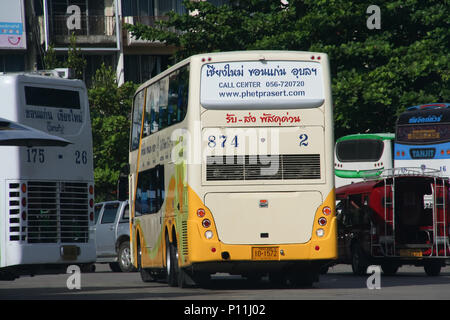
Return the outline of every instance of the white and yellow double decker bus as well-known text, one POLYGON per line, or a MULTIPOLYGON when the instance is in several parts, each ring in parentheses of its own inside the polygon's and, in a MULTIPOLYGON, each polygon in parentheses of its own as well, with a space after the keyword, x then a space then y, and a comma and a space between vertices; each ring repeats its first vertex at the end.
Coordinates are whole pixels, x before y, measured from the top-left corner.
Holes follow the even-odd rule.
POLYGON ((201 54, 193 56, 175 65, 142 85, 137 91, 134 98, 130 144, 130 200, 132 211, 130 219, 132 260, 146 282, 165 277, 170 286, 182 286, 209 281, 211 274, 219 272, 238 274, 254 279, 267 275, 271 281, 296 285, 310 285, 318 279, 319 267, 337 256, 333 156, 333 121, 328 56, 323 53, 278 51, 247 51, 201 54))

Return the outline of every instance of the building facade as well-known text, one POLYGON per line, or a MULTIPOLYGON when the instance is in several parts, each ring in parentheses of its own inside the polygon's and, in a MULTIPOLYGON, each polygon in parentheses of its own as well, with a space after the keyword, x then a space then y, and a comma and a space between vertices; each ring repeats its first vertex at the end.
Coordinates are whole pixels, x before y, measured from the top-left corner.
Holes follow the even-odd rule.
MULTIPOLYGON (((137 40, 128 32, 122 28, 124 23, 132 24, 138 22, 148 25, 152 25, 157 21, 166 18, 167 12, 173 10, 179 13, 184 13, 186 9, 182 6, 182 0, 14 0, 0 0, 0 72, 15 72, 40 70, 44 69, 44 59, 45 53, 52 45, 60 61, 66 59, 72 33, 76 34, 76 42, 87 64, 84 74, 84 79, 89 87, 92 78, 102 63, 115 69, 119 83, 126 81, 141 83, 162 71, 167 67, 169 58, 176 49, 160 42, 137 40)), ((212 4, 221 5, 225 0, 209 0, 212 4)))

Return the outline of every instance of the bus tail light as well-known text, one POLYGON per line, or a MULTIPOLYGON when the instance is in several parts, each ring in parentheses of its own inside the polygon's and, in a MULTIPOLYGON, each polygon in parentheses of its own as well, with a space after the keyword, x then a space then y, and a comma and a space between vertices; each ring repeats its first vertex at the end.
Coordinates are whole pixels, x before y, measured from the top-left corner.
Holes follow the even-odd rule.
POLYGON ((327 223, 327 219, 323 217, 322 217, 318 219, 318 224, 321 226, 325 226, 327 223))
POLYGON ((89 203, 90 208, 93 208, 94 204, 94 200, 92 198, 91 200, 90 198, 89 203))
POLYGON ((316 230, 316 235, 319 237, 323 237, 325 233, 324 229, 320 229, 322 228, 316 230))
POLYGON ((331 208, 327 206, 322 209, 323 214, 327 216, 331 214, 332 212, 331 208))
POLYGON ((205 216, 206 212, 205 211, 203 208, 199 208, 197 211, 197 216, 201 218, 205 216))
POLYGON ((211 225, 211 221, 208 219, 204 219, 202 222, 202 226, 205 228, 209 228, 211 225))
POLYGON ((92 212, 91 211, 89 217, 90 221, 94 221, 94 213, 92 212))
POLYGON ((205 233, 205 238, 208 239, 212 239, 213 237, 213 232, 211 230, 207 230, 205 233))
POLYGON ((27 189, 27 186, 24 182, 21 186, 21 191, 24 193, 26 193, 27 189))
POLYGON ((91 185, 89 185, 89 194, 92 195, 94 194, 94 187, 91 185))

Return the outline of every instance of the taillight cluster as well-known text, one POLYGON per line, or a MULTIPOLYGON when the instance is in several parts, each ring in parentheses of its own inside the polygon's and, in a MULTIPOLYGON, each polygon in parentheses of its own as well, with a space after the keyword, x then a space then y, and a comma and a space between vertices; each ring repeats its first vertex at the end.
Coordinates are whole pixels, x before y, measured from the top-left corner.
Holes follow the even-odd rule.
MULTIPOLYGON (((319 218, 317 221, 318 225, 322 227, 326 226, 328 221, 326 217, 332 214, 332 210, 330 207, 326 206, 324 208, 323 206, 322 212, 324 216, 319 217, 319 218)), ((322 228, 320 228, 316 230, 316 235, 319 237, 323 237, 325 234, 325 230, 322 228)))
POLYGON ((374 163, 374 167, 383 167, 383 162, 376 162, 378 163, 374 163))
POLYGON ((24 183, 22 183, 21 188, 22 195, 21 202, 23 208, 24 208, 22 212, 21 213, 21 217, 23 221, 26 221, 27 217, 26 207, 27 203, 27 194, 26 196, 27 190, 27 185, 24 183))
MULTIPOLYGON (((201 223, 202 225, 205 229, 209 229, 212 225, 211 219, 205 218, 206 212, 204 208, 199 208, 197 211, 197 215, 198 217, 203 219, 201 223)), ((206 230, 204 234, 205 238, 208 239, 212 239, 214 235, 213 231, 211 230, 206 230)))
POLYGON ((89 195, 89 219, 92 223, 94 220, 94 214, 93 210, 94 208, 94 187, 93 185, 89 185, 88 189, 89 195))

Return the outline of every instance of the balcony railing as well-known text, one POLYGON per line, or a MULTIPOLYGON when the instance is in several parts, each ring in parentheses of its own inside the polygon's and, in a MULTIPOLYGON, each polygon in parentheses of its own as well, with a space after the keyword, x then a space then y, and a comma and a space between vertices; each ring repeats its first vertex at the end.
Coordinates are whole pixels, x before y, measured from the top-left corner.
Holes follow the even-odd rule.
MULTIPOLYGON (((130 24, 134 25, 138 23, 149 26, 154 27, 158 21, 164 21, 168 20, 168 16, 123 16, 122 23, 130 24)), ((126 40, 125 42, 127 45, 140 44, 152 44, 150 43, 156 44, 161 42, 157 41, 138 40, 134 37, 130 33, 123 29, 123 35, 126 40)), ((175 32, 175 28, 165 28, 170 31, 175 32)))
POLYGON ((155 26, 157 21, 166 20, 168 20, 168 16, 124 16, 123 19, 122 19, 124 23, 133 24, 139 23, 150 26, 154 27, 155 26))

